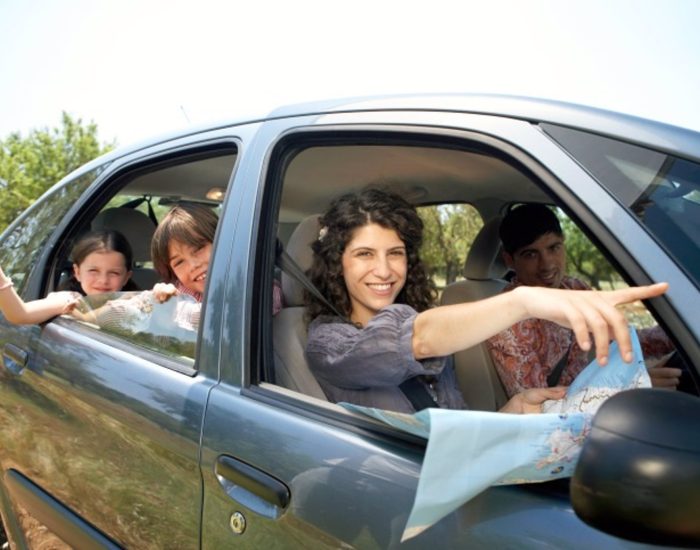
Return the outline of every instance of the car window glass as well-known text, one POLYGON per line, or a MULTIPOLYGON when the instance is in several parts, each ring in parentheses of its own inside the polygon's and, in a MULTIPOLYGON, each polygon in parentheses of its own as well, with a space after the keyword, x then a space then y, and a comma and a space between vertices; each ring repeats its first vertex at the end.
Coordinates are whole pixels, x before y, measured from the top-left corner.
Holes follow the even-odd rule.
MULTIPOLYGON (((612 290, 624 288, 629 286, 621 275, 601 251, 574 222, 569 216, 560 209, 555 209, 564 235, 567 260, 566 267, 567 274, 584 282, 593 289, 600 290, 612 290)), ((639 328, 653 327, 657 322, 641 301, 631 303, 618 306, 624 313, 630 323, 639 328)))
POLYGON ((174 296, 162 304, 158 302, 151 291, 142 292, 126 292, 102 294, 83 297, 70 315, 77 320, 105 333, 118 336, 149 350, 165 354, 176 359, 194 360, 195 348, 202 304, 185 295, 174 296))
POLYGON ((104 166, 87 173, 71 181, 57 189, 34 207, 30 209, 22 219, 4 239, 0 256, 0 262, 6 274, 12 278, 19 293, 21 293, 27 277, 46 241, 59 223, 85 190, 105 168, 104 166))
POLYGON ((543 129, 572 154, 575 159, 595 178, 611 192, 625 207, 629 209, 660 243, 664 246, 700 288, 700 165, 690 161, 616 140, 576 130, 545 124, 543 129))

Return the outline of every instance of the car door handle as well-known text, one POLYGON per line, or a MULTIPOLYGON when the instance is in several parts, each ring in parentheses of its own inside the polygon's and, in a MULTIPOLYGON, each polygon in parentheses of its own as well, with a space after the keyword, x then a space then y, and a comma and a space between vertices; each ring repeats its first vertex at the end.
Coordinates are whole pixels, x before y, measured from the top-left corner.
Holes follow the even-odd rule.
POLYGON ((231 456, 222 455, 217 458, 215 466, 215 473, 220 483, 228 495, 254 511, 266 517, 277 519, 288 505, 290 500, 290 492, 287 486, 279 480, 256 468, 231 456))
POLYGON ((28 362, 28 353, 17 346, 8 343, 3 348, 3 364, 9 371, 15 374, 20 374, 28 362))

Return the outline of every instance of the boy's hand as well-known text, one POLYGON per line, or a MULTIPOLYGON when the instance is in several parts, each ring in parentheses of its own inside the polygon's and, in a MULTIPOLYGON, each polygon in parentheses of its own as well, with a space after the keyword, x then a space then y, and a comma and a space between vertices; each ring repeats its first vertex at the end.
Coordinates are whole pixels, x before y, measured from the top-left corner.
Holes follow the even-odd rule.
POLYGON ((503 413, 524 414, 542 413, 542 405, 545 401, 562 399, 566 396, 567 387, 563 386, 558 386, 549 388, 530 388, 513 396, 499 411, 503 413))
POLYGON ((675 390, 680 382, 680 377, 682 373, 681 369, 662 366, 658 366, 654 367, 648 367, 647 371, 650 377, 651 381, 653 387, 675 390))
POLYGON ((168 283, 157 283, 154 287, 152 291, 155 299, 158 303, 164 303, 172 297, 178 294, 176 287, 172 284, 168 283))

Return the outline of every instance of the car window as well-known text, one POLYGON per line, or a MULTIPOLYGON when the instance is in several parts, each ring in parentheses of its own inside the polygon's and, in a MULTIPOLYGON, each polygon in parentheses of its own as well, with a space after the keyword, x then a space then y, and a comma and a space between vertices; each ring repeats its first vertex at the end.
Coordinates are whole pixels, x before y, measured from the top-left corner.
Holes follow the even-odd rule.
MULTIPOLYGON (((555 209, 565 238, 567 262, 567 274, 584 282, 590 287, 597 290, 612 290, 624 288, 629 286, 603 252, 598 248, 563 210, 555 209)), ((648 328, 655 325, 656 321, 644 304, 640 301, 618 306, 624 313, 629 322, 638 328, 648 328)))
MULTIPOLYGON (((90 231, 105 230, 119 232, 128 243, 132 254, 131 277, 123 289, 135 292, 101 293, 83 297, 72 318, 106 336, 123 340, 132 349, 142 349, 157 353, 191 368, 194 364, 202 301, 198 302, 192 297, 194 291, 184 290, 163 303, 154 300, 152 290, 157 283, 164 282, 153 261, 151 254, 152 239, 158 225, 173 207, 186 204, 195 204, 204 209, 209 209, 219 216, 224 195, 231 178, 237 157, 237 146, 227 142, 204 149, 185 150, 175 157, 169 155, 166 161, 155 157, 148 165, 139 164, 135 169, 127 167, 107 179, 92 202, 88 201, 79 221, 71 225, 61 240, 62 249, 55 258, 59 287, 77 290, 80 285, 72 279, 73 265, 70 256, 72 246, 90 231)), ((215 254, 212 247, 210 262, 215 254)))
POLYGON ((58 224, 87 188, 106 167, 102 166, 70 181, 54 191, 48 196, 28 210, 17 224, 5 235, 0 253, 0 262, 6 274, 12 278, 20 295, 30 271, 43 248, 43 246, 58 224))
POLYGON ((700 164, 660 152, 585 132, 543 123, 544 130, 573 156, 586 170, 604 186, 626 207, 669 252, 700 288, 700 164))
POLYGON ((73 312, 69 316, 107 334, 117 336, 149 350, 165 354, 171 358, 193 363, 201 309, 201 304, 188 296, 174 296, 162 304, 155 299, 152 290, 141 292, 123 292, 86 296, 81 299, 73 312))
MULTIPOLYGON (((484 220, 498 217, 498 203, 493 197, 527 200, 545 200, 546 196, 521 169, 488 150, 465 143, 463 148, 429 139, 408 139, 402 134, 394 140, 369 135, 363 140, 356 137, 344 140, 336 134, 328 134, 326 143, 318 146, 319 137, 316 133, 308 146, 302 141, 286 150, 278 146, 279 156, 271 156, 271 176, 269 200, 278 200, 278 213, 273 236, 283 243, 289 255, 303 272, 311 267, 311 243, 321 237, 317 216, 326 210, 333 199, 349 192, 357 192, 369 186, 384 188, 399 194, 418 207, 424 225, 421 258, 438 292, 464 278, 465 260, 474 240, 484 225, 484 220), (272 192, 276 185, 281 192, 272 192)), ((253 339, 261 343, 270 342, 270 347, 261 346, 259 353, 264 358, 268 348, 274 351, 259 363, 259 371, 252 378, 268 382, 320 399, 327 399, 304 357, 307 324, 304 290, 291 274, 283 269, 281 275, 283 308, 273 316, 270 333, 253 339)), ((261 266, 262 274, 256 280, 266 282, 259 287, 270 289, 281 265, 276 273, 270 266, 261 266)), ((277 312, 269 297, 275 290, 261 293, 261 308, 277 312)), ((257 253, 258 262, 271 255, 257 253)), ((490 386, 491 380, 482 380, 490 386)))

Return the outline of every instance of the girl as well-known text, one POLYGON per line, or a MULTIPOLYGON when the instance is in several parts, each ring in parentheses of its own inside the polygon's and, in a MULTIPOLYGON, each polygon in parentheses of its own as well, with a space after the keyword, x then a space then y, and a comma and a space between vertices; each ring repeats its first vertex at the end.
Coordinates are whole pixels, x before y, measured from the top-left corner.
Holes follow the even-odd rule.
POLYGON ((70 279, 59 285, 59 290, 67 290, 79 293, 83 296, 102 293, 139 290, 136 284, 130 280, 133 264, 133 255, 131 247, 126 239, 121 233, 111 230, 101 230, 88 233, 79 239, 72 249, 71 256, 73 264, 73 273, 70 279))
POLYGON ((0 309, 8 321, 15 324, 30 324, 41 323, 55 316, 72 312, 79 299, 79 295, 87 295, 136 289, 135 285, 130 281, 132 262, 132 253, 129 244, 121 234, 115 231, 95 231, 87 234, 79 239, 73 248, 71 255, 73 263, 73 274, 70 279, 61 285, 58 292, 49 293, 45 298, 24 303, 14 290, 12 282, 0 268, 0 309))
MULTIPOLYGON (((359 194, 346 195, 334 201, 320 221, 321 228, 318 240, 312 246, 314 255, 309 277, 342 318, 332 311, 329 306, 308 296, 309 327, 306 354, 311 368, 329 399, 402 412, 412 413, 419 409, 416 393, 429 396, 432 406, 447 408, 466 408, 448 358, 451 354, 474 345, 526 318, 534 317, 547 319, 572 328, 582 350, 591 348, 590 331, 595 341, 598 362, 606 364, 610 332, 618 339, 623 359, 632 361, 632 350, 626 321, 614 305, 661 295, 668 286, 663 284, 606 292, 570 291, 527 286, 482 301, 432 308, 435 293, 418 256, 422 235, 422 223, 414 208, 400 197, 377 189, 368 189, 359 194)), ((525 413, 540 412, 544 400, 563 398, 565 387, 529 389, 512 397, 500 412, 525 413)))

